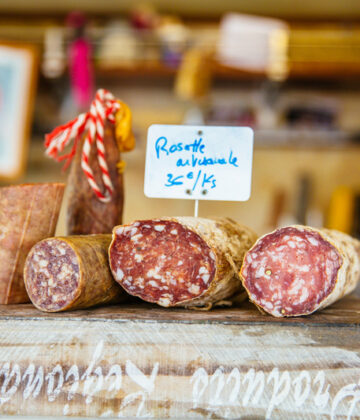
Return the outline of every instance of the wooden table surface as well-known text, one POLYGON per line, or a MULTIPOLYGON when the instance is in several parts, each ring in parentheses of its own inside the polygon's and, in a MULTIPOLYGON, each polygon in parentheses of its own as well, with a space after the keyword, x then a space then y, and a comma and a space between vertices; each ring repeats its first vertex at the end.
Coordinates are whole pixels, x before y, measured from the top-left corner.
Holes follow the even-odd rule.
POLYGON ((251 302, 245 302, 238 306, 230 308, 218 307, 210 311, 194 310, 189 310, 181 308, 163 308, 159 306, 145 303, 134 303, 103 307, 59 313, 47 313, 37 310, 32 304, 14 305, 0 305, 0 320, 28 319, 51 320, 64 320, 69 319, 74 320, 103 321, 107 320, 116 321, 130 321, 165 322, 188 323, 257 324, 309 325, 313 326, 318 325, 338 326, 347 325, 360 326, 360 298, 356 296, 348 296, 325 309, 310 316, 306 316, 287 318, 277 318, 262 314, 251 302))
POLYGON ((351 296, 322 311, 307 317, 280 319, 261 314, 252 304, 246 303, 236 308, 217 308, 209 312, 178 309, 166 309, 147 304, 132 304, 53 314, 42 313, 29 304, 0 306, 0 415, 101 417, 110 418, 126 417, 188 418, 299 419, 360 419, 360 298, 351 296))

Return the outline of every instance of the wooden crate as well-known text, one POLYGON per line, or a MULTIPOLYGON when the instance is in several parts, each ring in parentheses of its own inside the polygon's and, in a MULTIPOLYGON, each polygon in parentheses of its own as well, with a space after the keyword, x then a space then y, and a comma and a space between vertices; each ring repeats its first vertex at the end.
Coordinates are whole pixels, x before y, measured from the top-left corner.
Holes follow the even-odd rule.
POLYGON ((333 419, 360 418, 360 307, 358 298, 349 297, 322 312, 306 318, 276 319, 261 314, 248 303, 241 309, 216 309, 210 312, 188 311, 180 309, 168 310, 149 305, 130 305, 58 314, 43 314, 29 305, 0 306, 0 415, 105 417, 199 418, 284 419, 333 419))

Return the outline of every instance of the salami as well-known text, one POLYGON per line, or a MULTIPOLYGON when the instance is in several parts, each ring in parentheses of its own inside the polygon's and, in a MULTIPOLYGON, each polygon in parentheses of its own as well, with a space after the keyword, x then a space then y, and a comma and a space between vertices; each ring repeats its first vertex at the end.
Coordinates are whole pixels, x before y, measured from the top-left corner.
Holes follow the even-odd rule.
POLYGON ((108 264, 107 252, 111 239, 111 235, 90 235, 48 238, 36 244, 31 250, 25 263, 24 278, 27 291, 32 302, 38 309, 48 312, 55 312, 73 309, 87 308, 95 305, 116 303, 124 299, 125 293, 113 279, 108 264))
POLYGON ((63 195, 65 185, 58 183, 45 183, 41 184, 25 184, 0 188, 0 304, 22 303, 29 302, 23 280, 23 271, 25 259, 32 246, 40 240, 54 235, 63 195))
MULTIPOLYGON (((120 159, 120 154, 115 137, 114 127, 107 123, 105 128, 104 143, 109 171, 110 176, 114 189, 113 193, 109 202, 105 203, 100 201, 94 193, 90 186, 81 166, 81 162, 84 138, 77 149, 71 168, 68 181, 67 232, 68 235, 75 235, 105 233, 111 233, 113 227, 122 222, 123 204, 123 174, 118 171, 117 164, 120 159)), ((101 172, 97 157, 97 153, 95 148, 90 148, 89 165, 93 168, 94 177, 97 183, 101 185, 101 172)))
POLYGON ((130 108, 124 103, 115 99, 111 93, 99 88, 88 112, 81 114, 73 120, 56 128, 50 133, 45 136, 46 154, 58 161, 66 160, 65 167, 72 161, 68 184, 67 235, 111 233, 113 226, 122 222, 123 202, 123 172, 126 164, 121 160, 121 153, 132 150, 136 144, 132 131, 131 124, 132 118, 130 108), (69 154, 63 151, 73 139, 74 144, 69 154))
POLYGON ((231 297, 241 291, 242 287, 237 273, 241 265, 244 254, 256 240, 256 235, 249 229, 228 218, 211 219, 183 217, 136 221, 129 225, 114 227, 113 238, 109 251, 110 266, 114 277, 128 293, 149 302, 153 302, 165 307, 175 306, 212 308, 211 306, 231 297))
POLYGON ((240 273, 243 284, 249 295, 251 301, 268 313, 276 317, 282 317, 306 315, 310 314, 317 310, 324 308, 354 290, 360 276, 360 242, 343 233, 333 230, 319 229, 298 225, 278 229, 258 239, 254 246, 247 252, 240 273))

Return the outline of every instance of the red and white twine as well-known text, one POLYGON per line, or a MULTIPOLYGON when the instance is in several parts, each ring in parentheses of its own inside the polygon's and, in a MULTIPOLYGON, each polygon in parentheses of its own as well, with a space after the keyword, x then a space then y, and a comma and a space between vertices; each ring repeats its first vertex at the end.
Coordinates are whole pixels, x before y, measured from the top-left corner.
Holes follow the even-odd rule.
POLYGON ((45 136, 45 140, 46 154, 58 161, 66 160, 65 168, 69 165, 72 159, 75 154, 78 142, 82 134, 87 131, 87 134, 83 146, 81 161, 81 166, 92 189, 100 201, 105 202, 109 202, 114 190, 106 161, 104 143, 104 127, 107 120, 115 124, 115 114, 121 106, 110 92, 104 89, 98 90, 94 99, 88 112, 81 114, 76 118, 63 125, 56 128, 50 133, 45 136), (93 172, 89 165, 89 158, 91 147, 95 141, 97 152, 97 158, 102 175, 102 179, 105 187, 105 194, 103 194, 95 180, 93 172), (63 155, 59 155, 70 142, 74 138, 74 144, 70 153, 63 155))

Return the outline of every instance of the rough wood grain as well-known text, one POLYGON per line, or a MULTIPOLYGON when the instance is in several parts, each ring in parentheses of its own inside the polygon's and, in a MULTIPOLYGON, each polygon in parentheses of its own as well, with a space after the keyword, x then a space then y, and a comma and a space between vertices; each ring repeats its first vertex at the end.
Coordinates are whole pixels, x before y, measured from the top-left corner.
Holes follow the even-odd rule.
POLYGON ((245 323, 297 325, 318 325, 340 326, 345 325, 360 326, 360 298, 352 295, 341 300, 328 308, 308 316, 294 318, 278 319, 271 316, 261 314, 250 302, 243 302, 240 307, 224 308, 216 307, 209 312, 176 308, 166 309, 160 308, 156 305, 148 304, 135 299, 132 303, 81 310, 71 311, 55 314, 39 312, 32 304, 14 305, 0 305, 0 319, 21 319, 25 318, 34 319, 74 319, 81 320, 85 319, 90 321, 111 320, 124 322, 128 320, 153 322, 200 323, 221 323, 240 324, 245 323))
POLYGON ((321 312, 306 318, 278 319, 262 315, 250 305, 242 309, 216 309, 208 313, 178 309, 164 309, 144 304, 117 306, 57 314, 42 313, 29 305, 0 306, 0 414, 99 417, 211 418, 276 419, 333 419, 360 418, 360 307, 358 298, 350 297, 321 312))

